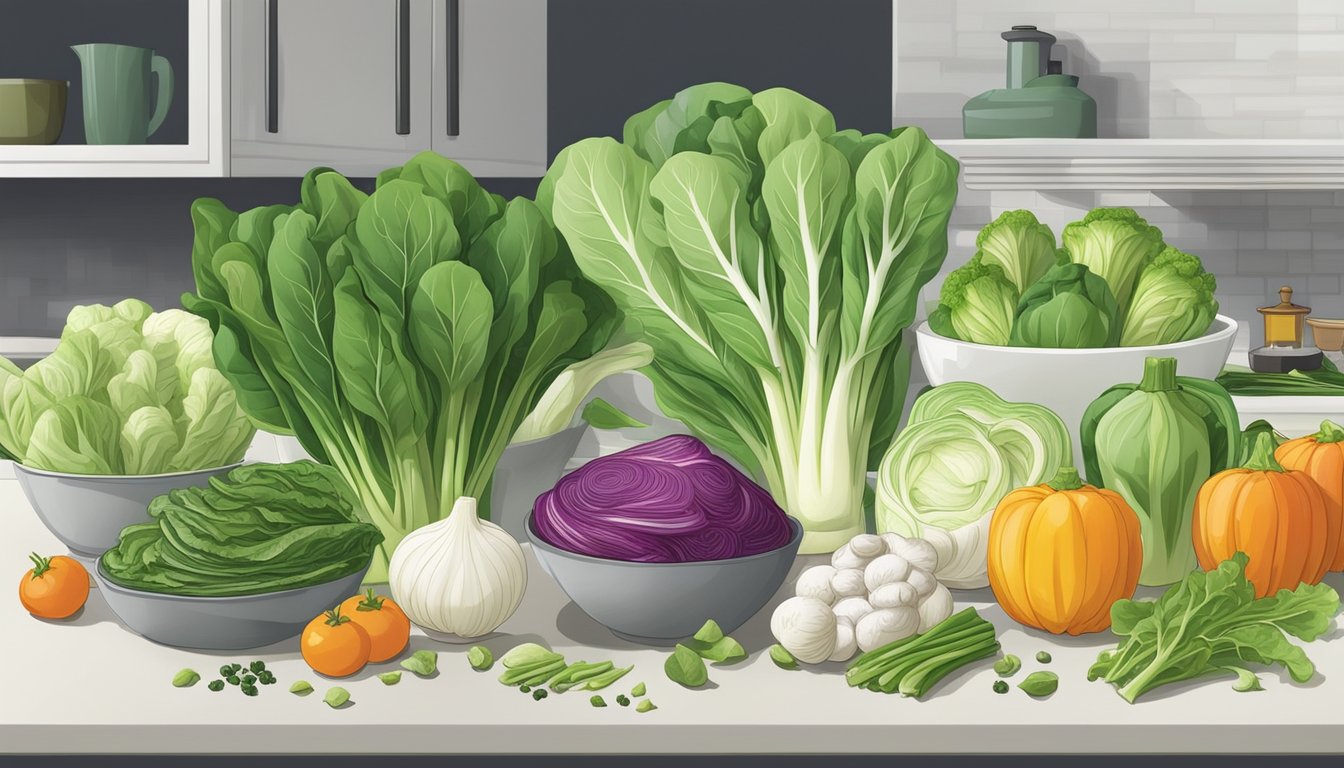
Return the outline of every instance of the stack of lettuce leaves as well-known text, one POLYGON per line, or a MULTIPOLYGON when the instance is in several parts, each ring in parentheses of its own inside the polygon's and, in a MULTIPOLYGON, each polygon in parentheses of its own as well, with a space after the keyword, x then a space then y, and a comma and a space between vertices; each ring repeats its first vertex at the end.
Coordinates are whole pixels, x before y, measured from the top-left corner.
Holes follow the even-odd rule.
POLYGON ((153 521, 124 528, 118 545, 102 555, 101 570, 112 582, 131 589, 179 595, 217 597, 259 594, 298 588, 330 581, 366 569, 382 536, 377 527, 359 518, 353 494, 335 469, 306 461, 287 464, 250 464, 211 480, 208 486, 174 490, 153 500, 148 510, 153 521))

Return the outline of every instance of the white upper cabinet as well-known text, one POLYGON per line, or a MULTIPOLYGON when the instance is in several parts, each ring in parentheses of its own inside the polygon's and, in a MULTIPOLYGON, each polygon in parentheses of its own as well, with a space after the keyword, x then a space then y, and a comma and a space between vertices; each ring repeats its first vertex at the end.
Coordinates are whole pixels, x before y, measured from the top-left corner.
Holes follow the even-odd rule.
MULTIPOLYGON (((52 144, 9 143, 23 138, 9 135, 0 140, 0 177, 217 177, 229 175, 228 111, 229 53, 229 0, 187 0, 144 25, 152 32, 137 28, 145 21, 119 12, 115 0, 110 0, 85 17, 62 23, 61 15, 71 12, 62 1, 25 4, 22 21, 29 27, 23 51, 8 50, 8 67, 47 82, 69 83, 55 108, 44 102, 41 111, 26 118, 33 136, 45 121, 61 120, 64 125, 52 144), (147 106, 139 143, 90 144, 85 121, 94 104, 114 107, 102 113, 102 120, 110 120, 132 100, 147 106), (71 42, 155 46, 136 58, 138 68, 94 66, 69 49, 71 42), (173 70, 172 86, 162 86, 159 73, 149 74, 151 56, 159 54, 173 70), (145 141, 145 124, 157 122, 148 115, 165 96, 168 100, 162 130, 153 130, 145 141)), ((19 131, 25 121, 6 114, 5 131, 19 131)), ((6 104, 15 104, 11 93, 6 104)), ((18 87, 10 80, 4 87, 18 87)))
POLYGON ((428 148, 457 159, 478 176, 536 176, 544 172, 546 159, 546 0, 232 0, 232 174, 238 176, 298 176, 314 166, 330 166, 350 176, 371 176, 428 148))

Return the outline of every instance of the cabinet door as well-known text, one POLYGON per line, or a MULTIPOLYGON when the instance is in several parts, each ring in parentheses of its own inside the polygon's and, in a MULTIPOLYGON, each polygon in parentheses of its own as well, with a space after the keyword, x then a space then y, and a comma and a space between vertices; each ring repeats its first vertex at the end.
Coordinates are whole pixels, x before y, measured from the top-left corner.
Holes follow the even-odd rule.
POLYGON ((537 177, 544 174, 547 163, 547 0, 432 0, 434 43, 432 86, 432 149, 463 164, 477 176, 512 177, 537 177), (453 90, 457 90, 457 122, 455 135, 449 130, 453 90))
POLYGON ((348 175, 370 176, 430 147, 431 0, 233 0, 232 19, 233 175, 298 175, 317 165, 328 165, 348 175))

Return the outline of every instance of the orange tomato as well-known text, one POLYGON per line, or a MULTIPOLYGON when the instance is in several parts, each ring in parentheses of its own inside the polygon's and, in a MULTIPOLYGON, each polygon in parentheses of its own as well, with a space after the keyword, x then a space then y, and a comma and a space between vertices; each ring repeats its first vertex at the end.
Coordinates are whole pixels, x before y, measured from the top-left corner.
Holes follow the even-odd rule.
POLYGON ((375 595, 374 589, 369 588, 364 596, 352 596, 341 603, 338 610, 352 622, 364 628, 368 634, 371 642, 370 662, 381 662, 389 660, 401 653, 408 643, 411 626, 410 620, 395 602, 389 598, 375 595))
POLYGON ((83 566, 72 558, 64 556, 42 557, 34 553, 29 556, 35 566, 26 572, 19 585, 19 597, 23 607, 36 617, 51 619, 62 619, 72 615, 85 605, 89 592, 89 575, 83 566))
POLYGON ((304 659, 315 672, 331 677, 344 677, 359 671, 370 659, 371 639, 363 627, 341 614, 339 606, 315 618, 307 625, 301 637, 301 652, 304 659))

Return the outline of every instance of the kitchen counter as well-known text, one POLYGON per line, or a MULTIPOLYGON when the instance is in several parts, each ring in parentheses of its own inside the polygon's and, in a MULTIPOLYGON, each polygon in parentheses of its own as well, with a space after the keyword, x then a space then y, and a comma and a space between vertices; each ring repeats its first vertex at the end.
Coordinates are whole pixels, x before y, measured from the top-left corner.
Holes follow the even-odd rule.
MULTIPOLYGON (((383 686, 374 676, 396 664, 371 665, 353 678, 329 683, 305 668, 294 641, 242 652, 193 652, 156 645, 122 628, 95 588, 83 612, 70 621, 46 622, 27 615, 11 592, 0 603, 0 629, 9 662, 0 707, 0 752, 121 753, 1021 753, 1249 753, 1344 752, 1344 632, 1337 628, 1307 649, 1320 671, 1313 683, 1298 687, 1276 672, 1261 674, 1265 692, 1237 694, 1226 679, 1163 688, 1139 705, 1128 705, 1107 685, 1085 681, 1085 670, 1111 637, 1055 638, 1017 626, 995 606, 987 590, 957 593, 958 608, 973 605, 997 626, 1004 650, 1023 657, 1025 668, 1013 682, 1036 668, 1035 652, 1049 649, 1062 682, 1058 694, 1033 701, 1016 689, 1003 696, 990 691, 995 677, 988 660, 946 680, 923 702, 848 689, 838 663, 789 672, 776 668, 762 651, 770 644, 769 607, 734 634, 753 655, 734 668, 712 668, 708 690, 686 690, 667 680, 661 668, 666 652, 640 647, 617 638, 580 612, 529 556, 529 587, 522 607, 487 644, 498 655, 520 641, 543 641, 572 660, 610 660, 636 669, 604 693, 610 706, 595 710, 584 693, 558 694, 539 702, 495 681, 499 671, 476 673, 465 660, 467 645, 440 644, 417 634, 410 647, 440 651, 438 676, 428 680, 406 672, 398 686, 383 686), (231 688, 214 694, 205 685, 225 662, 264 659, 280 681, 251 699, 231 688), (642 680, 658 710, 643 714, 614 705, 614 698, 642 680), (333 711, 320 697, 336 683, 351 691, 352 705, 333 711), (182 667, 195 668, 204 678, 193 688, 173 688, 170 679, 182 667), (317 692, 302 699, 286 691, 299 678, 313 682, 317 692)), ((15 581, 27 566, 27 553, 62 551, 29 508, 15 481, 0 476, 0 560, 15 581)), ((1334 573, 1331 585, 1344 589, 1344 579, 1334 573)))

